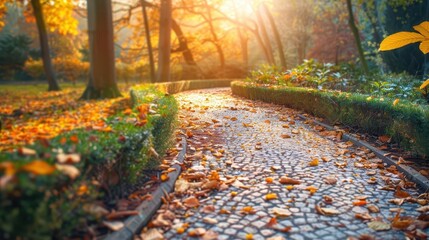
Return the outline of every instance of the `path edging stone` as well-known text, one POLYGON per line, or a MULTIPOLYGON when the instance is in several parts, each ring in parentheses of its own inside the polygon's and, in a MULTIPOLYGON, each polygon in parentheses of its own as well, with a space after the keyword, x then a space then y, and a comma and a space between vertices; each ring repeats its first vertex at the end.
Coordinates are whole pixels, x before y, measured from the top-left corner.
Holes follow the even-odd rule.
MULTIPOLYGON (((162 202, 162 198, 165 194, 173 191, 175 183, 181 172, 181 167, 179 164, 175 164, 171 167, 176 169, 176 171, 171 172, 168 174, 169 180, 161 183, 159 187, 155 191, 151 193, 152 198, 151 200, 147 200, 140 204, 136 209, 140 214, 130 217, 124 222, 125 226, 120 230, 111 233, 106 236, 103 240, 115 240, 119 239, 128 240, 133 239, 135 234, 144 226, 148 223, 154 214, 156 213, 162 202)), ((183 162, 185 158, 187 145, 186 139, 187 138, 183 137, 181 142, 182 148, 177 157, 177 161, 181 163, 183 162)))
MULTIPOLYGON (((399 164, 391 158, 387 156, 388 153, 377 148, 373 146, 367 142, 356 138, 348 134, 343 132, 342 139, 344 140, 353 142, 356 145, 367 148, 373 152, 379 158, 385 163, 389 166, 393 165, 411 181, 415 182, 420 190, 427 192, 429 191, 429 180, 413 168, 403 165, 399 164)), ((321 122, 314 119, 311 119, 301 114, 297 114, 301 119, 311 121, 321 126, 322 126, 331 131, 335 131, 340 130, 321 122)))

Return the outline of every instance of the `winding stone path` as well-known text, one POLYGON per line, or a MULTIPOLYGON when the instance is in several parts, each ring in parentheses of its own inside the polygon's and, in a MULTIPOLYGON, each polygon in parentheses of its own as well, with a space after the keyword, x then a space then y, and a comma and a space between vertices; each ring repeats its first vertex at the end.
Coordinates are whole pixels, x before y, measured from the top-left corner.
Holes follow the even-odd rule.
MULTIPOLYGON (((184 199, 192 195, 204 195, 199 189, 181 194, 173 194, 171 202, 162 206, 158 213, 164 213, 168 209, 175 214, 170 226, 156 228, 167 239, 197 239, 190 236, 199 235, 198 230, 211 230, 209 235, 201 235, 203 239, 240 239, 345 239, 349 237, 357 238, 366 234, 377 239, 405 239, 405 231, 399 230, 376 231, 367 226, 370 221, 382 221, 388 228, 400 207, 401 222, 412 229, 406 216, 414 220, 421 214, 415 210, 428 201, 424 198, 417 199, 420 194, 392 168, 387 168, 368 151, 338 140, 335 132, 327 132, 309 123, 304 123, 294 116, 298 113, 284 107, 233 97, 228 89, 213 89, 187 92, 176 95, 181 105, 180 118, 183 132, 187 132, 190 148, 188 160, 193 166, 184 173, 218 171, 222 183, 219 190, 211 191, 199 198, 199 207, 189 208, 183 206, 184 199), (301 182, 298 184, 280 184, 279 179, 285 176, 301 182), (275 193, 276 199, 267 200, 267 194, 275 193), (400 205, 389 202, 393 199, 398 203, 404 202, 400 205), (198 157, 192 154, 203 154, 198 157)), ((424 234, 419 230, 416 234, 424 234)))

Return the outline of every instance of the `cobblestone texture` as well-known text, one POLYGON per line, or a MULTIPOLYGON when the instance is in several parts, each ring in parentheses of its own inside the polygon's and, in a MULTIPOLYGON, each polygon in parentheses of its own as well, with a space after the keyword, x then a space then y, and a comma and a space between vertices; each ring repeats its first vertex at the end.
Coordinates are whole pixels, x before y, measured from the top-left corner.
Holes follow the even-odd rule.
MULTIPOLYGON (((369 228, 366 221, 355 218, 355 213, 368 213, 367 206, 352 206, 358 196, 367 196, 367 203, 380 207, 380 213, 370 213, 372 217, 387 222, 395 215, 390 209, 399 207, 403 209, 401 216, 416 217, 420 214, 415 209, 421 205, 405 202, 400 206, 387 202, 394 198, 394 191, 380 190, 385 184, 382 176, 389 177, 392 182, 401 181, 397 175, 378 169, 375 164, 373 169, 359 167, 362 157, 355 153, 363 151, 353 146, 344 147, 344 143, 332 140, 320 135, 314 128, 294 118, 294 111, 283 107, 232 97, 230 91, 225 89, 216 89, 181 93, 176 96, 182 105, 181 115, 199 122, 210 122, 214 119, 221 121, 208 127, 204 131, 216 132, 221 140, 221 146, 226 150, 223 158, 208 157, 205 167, 216 170, 223 176, 237 176, 239 181, 250 188, 246 189, 230 186, 227 190, 211 192, 207 198, 200 200, 203 205, 213 204, 216 210, 212 213, 202 213, 200 208, 183 211, 182 215, 176 214, 176 219, 172 228, 163 232, 166 239, 188 239, 187 233, 177 234, 175 226, 185 223, 190 223, 188 231, 200 227, 217 232, 219 239, 245 239, 248 233, 253 234, 253 239, 265 239, 281 235, 286 239, 345 239, 351 236, 357 237, 363 234, 369 234, 379 239, 405 239, 404 231, 395 230, 377 232, 369 228), (279 228, 292 227, 288 233, 270 228, 267 224, 273 216, 272 210, 275 206, 287 209, 291 212, 291 216, 277 219, 279 228), (277 181, 282 175, 301 180, 301 184, 296 185, 291 191, 277 181), (315 204, 339 210, 340 214, 331 216, 317 214, 315 204), (244 215, 239 212, 244 206, 252 206, 257 212, 251 215, 244 215), (277 193, 278 199, 266 201, 264 196, 269 193, 277 193), (325 183, 324 179, 332 176, 337 179, 337 183, 333 185, 325 183), (333 197, 333 203, 329 206, 322 201, 325 195, 333 197), (218 224, 209 224, 202 222, 205 217, 216 219, 218 224), (308 166, 314 157, 320 160, 318 166, 308 166), (317 187, 317 191, 313 194, 305 190, 309 186, 317 187), (270 185, 264 180, 271 176, 275 181, 270 185), (221 209, 229 210, 232 214, 218 214, 221 209), (376 184, 369 184, 370 178, 375 178, 376 184), (231 197, 231 191, 238 192, 237 196, 231 197), (288 134, 291 138, 282 138, 284 134, 288 134), (372 176, 367 175, 372 171, 377 173, 372 176)), ((417 197, 420 193, 414 189, 405 190, 413 197, 417 197)), ((373 158, 368 161, 379 163, 379 159, 373 158)), ((203 154, 210 156, 210 150, 203 154)), ((193 165, 200 165, 197 160, 193 165)))

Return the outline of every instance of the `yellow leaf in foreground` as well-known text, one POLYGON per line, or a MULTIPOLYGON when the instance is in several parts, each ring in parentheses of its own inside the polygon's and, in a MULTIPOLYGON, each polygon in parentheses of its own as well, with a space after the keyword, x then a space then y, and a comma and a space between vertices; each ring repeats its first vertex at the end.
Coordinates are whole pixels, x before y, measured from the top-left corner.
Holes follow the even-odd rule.
POLYGON ((248 240, 253 240, 253 234, 250 233, 246 234, 246 235, 245 239, 248 240))
POLYGON ((422 41, 419 46, 419 48, 421 51, 422 52, 425 54, 429 53, 429 40, 425 40, 427 41, 422 41))
POLYGON ((412 43, 420 42, 425 40, 424 36, 418 33, 412 32, 398 32, 387 37, 381 42, 380 46, 379 51, 384 51, 396 49, 412 43))
POLYGON ((429 85, 429 79, 428 79, 420 86, 420 90, 422 90, 428 87, 429 85))
POLYGON ((49 164, 44 161, 40 160, 35 160, 27 164, 22 167, 22 170, 32 173, 36 175, 48 175, 52 174, 55 170, 55 169, 56 168, 49 164))
POLYGON ((427 38, 429 38, 429 22, 427 21, 425 21, 421 23, 420 24, 413 27, 414 29, 427 38))

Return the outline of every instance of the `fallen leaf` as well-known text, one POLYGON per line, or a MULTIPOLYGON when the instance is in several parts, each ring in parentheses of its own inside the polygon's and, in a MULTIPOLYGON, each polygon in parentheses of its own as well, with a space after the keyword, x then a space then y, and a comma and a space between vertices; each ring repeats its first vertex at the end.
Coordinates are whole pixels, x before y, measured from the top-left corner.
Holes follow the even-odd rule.
POLYGON ((23 156, 34 156, 38 153, 34 150, 29 148, 23 147, 18 149, 18 154, 22 155, 23 156))
POLYGON ((80 162, 81 158, 79 154, 67 154, 61 153, 56 156, 56 158, 57 162, 62 164, 67 163, 71 163, 71 164, 80 162))
POLYGON ((333 198, 329 196, 325 195, 323 197, 323 201, 327 204, 332 204, 333 202, 333 198))
POLYGON ((367 204, 366 200, 361 200, 357 201, 353 201, 353 206, 363 206, 367 204))
POLYGON ((149 240, 163 240, 164 238, 162 234, 156 228, 152 228, 148 230, 148 231, 141 234, 140 235, 140 239, 149 240))
POLYGON ((281 134, 280 136, 282 137, 280 138, 287 139, 291 138, 291 136, 287 134, 281 134))
POLYGON ((425 206, 417 208, 416 211, 421 212, 428 212, 429 210, 429 205, 427 206, 425 206))
POLYGON ((272 213, 276 215, 278 217, 288 217, 292 215, 292 214, 289 210, 282 208, 280 208, 276 207, 272 209, 272 213))
POLYGON ((268 200, 273 200, 278 198, 276 193, 269 193, 265 195, 265 199, 268 200))
POLYGON ((215 206, 213 205, 205 205, 201 210, 201 212, 206 213, 211 213, 215 211, 215 206))
POLYGON ((369 228, 370 228, 376 231, 386 231, 390 229, 391 228, 390 224, 380 221, 372 221, 367 224, 369 228))
POLYGON ((205 223, 212 224, 216 224, 219 222, 217 220, 213 218, 206 217, 204 218, 203 219, 204 224, 205 223))
POLYGON ((121 229, 125 226, 123 222, 117 221, 103 221, 102 224, 108 228, 113 231, 117 231, 121 229))
POLYGON ((313 186, 308 186, 310 187, 306 187, 305 190, 310 192, 310 194, 313 194, 319 189, 313 186))
POLYGON ((256 212, 253 208, 252 206, 246 206, 242 208, 240 212, 243 214, 255 214, 256 212))
POLYGON ((367 207, 370 212, 373 213, 379 213, 380 212, 379 208, 375 205, 368 205, 367 207))
POLYGON ((181 194, 186 192, 190 187, 190 185, 187 180, 182 179, 178 179, 175 183, 175 193, 181 194))
POLYGON ((320 165, 319 164, 319 160, 316 158, 314 158, 309 164, 309 166, 313 166, 312 167, 320 165))
POLYGON ((184 206, 189 207, 187 208, 191 208, 198 207, 200 205, 199 202, 199 200, 193 196, 186 198, 183 202, 184 206))
POLYGON ((225 209, 221 209, 219 212, 219 214, 227 214, 228 215, 232 213, 230 211, 225 209))
POLYGON ((370 215, 368 214, 370 213, 356 213, 355 216, 355 218, 362 220, 371 220, 374 218, 370 215))
POLYGON ((317 203, 315 206, 316 212, 322 215, 337 215, 341 213, 337 210, 332 208, 324 208, 320 207, 317 203))
POLYGON ((249 233, 247 234, 246 235, 245 240, 253 240, 253 234, 249 233))
POLYGON ((329 176, 324 179, 325 183, 330 184, 328 185, 333 185, 337 183, 337 180, 335 176, 329 176))
POLYGON ((397 198, 404 198, 411 197, 409 196, 411 195, 406 192, 399 189, 398 188, 395 192, 394 196, 397 198))
POLYGON ((55 165, 56 169, 57 169, 65 175, 69 177, 69 178, 73 180, 79 176, 80 175, 80 171, 74 166, 73 165, 61 164, 57 164, 55 165))
POLYGON ((302 183, 300 182, 302 181, 291 178, 285 177, 281 177, 279 181, 282 184, 289 184, 294 185, 302 183))
POLYGON ((188 232, 188 235, 191 237, 199 237, 203 236, 206 232, 207 231, 203 228, 195 228, 197 229, 193 229, 188 232))
POLYGON ((270 184, 273 183, 273 178, 272 177, 268 177, 265 179, 266 183, 270 184))
POLYGON ((208 230, 201 238, 203 240, 217 240, 219 235, 219 234, 212 230, 208 230))
POLYGON ((51 165, 41 160, 35 160, 31 162, 24 165, 21 169, 27 172, 37 175, 49 175, 53 173, 56 169, 51 165))

